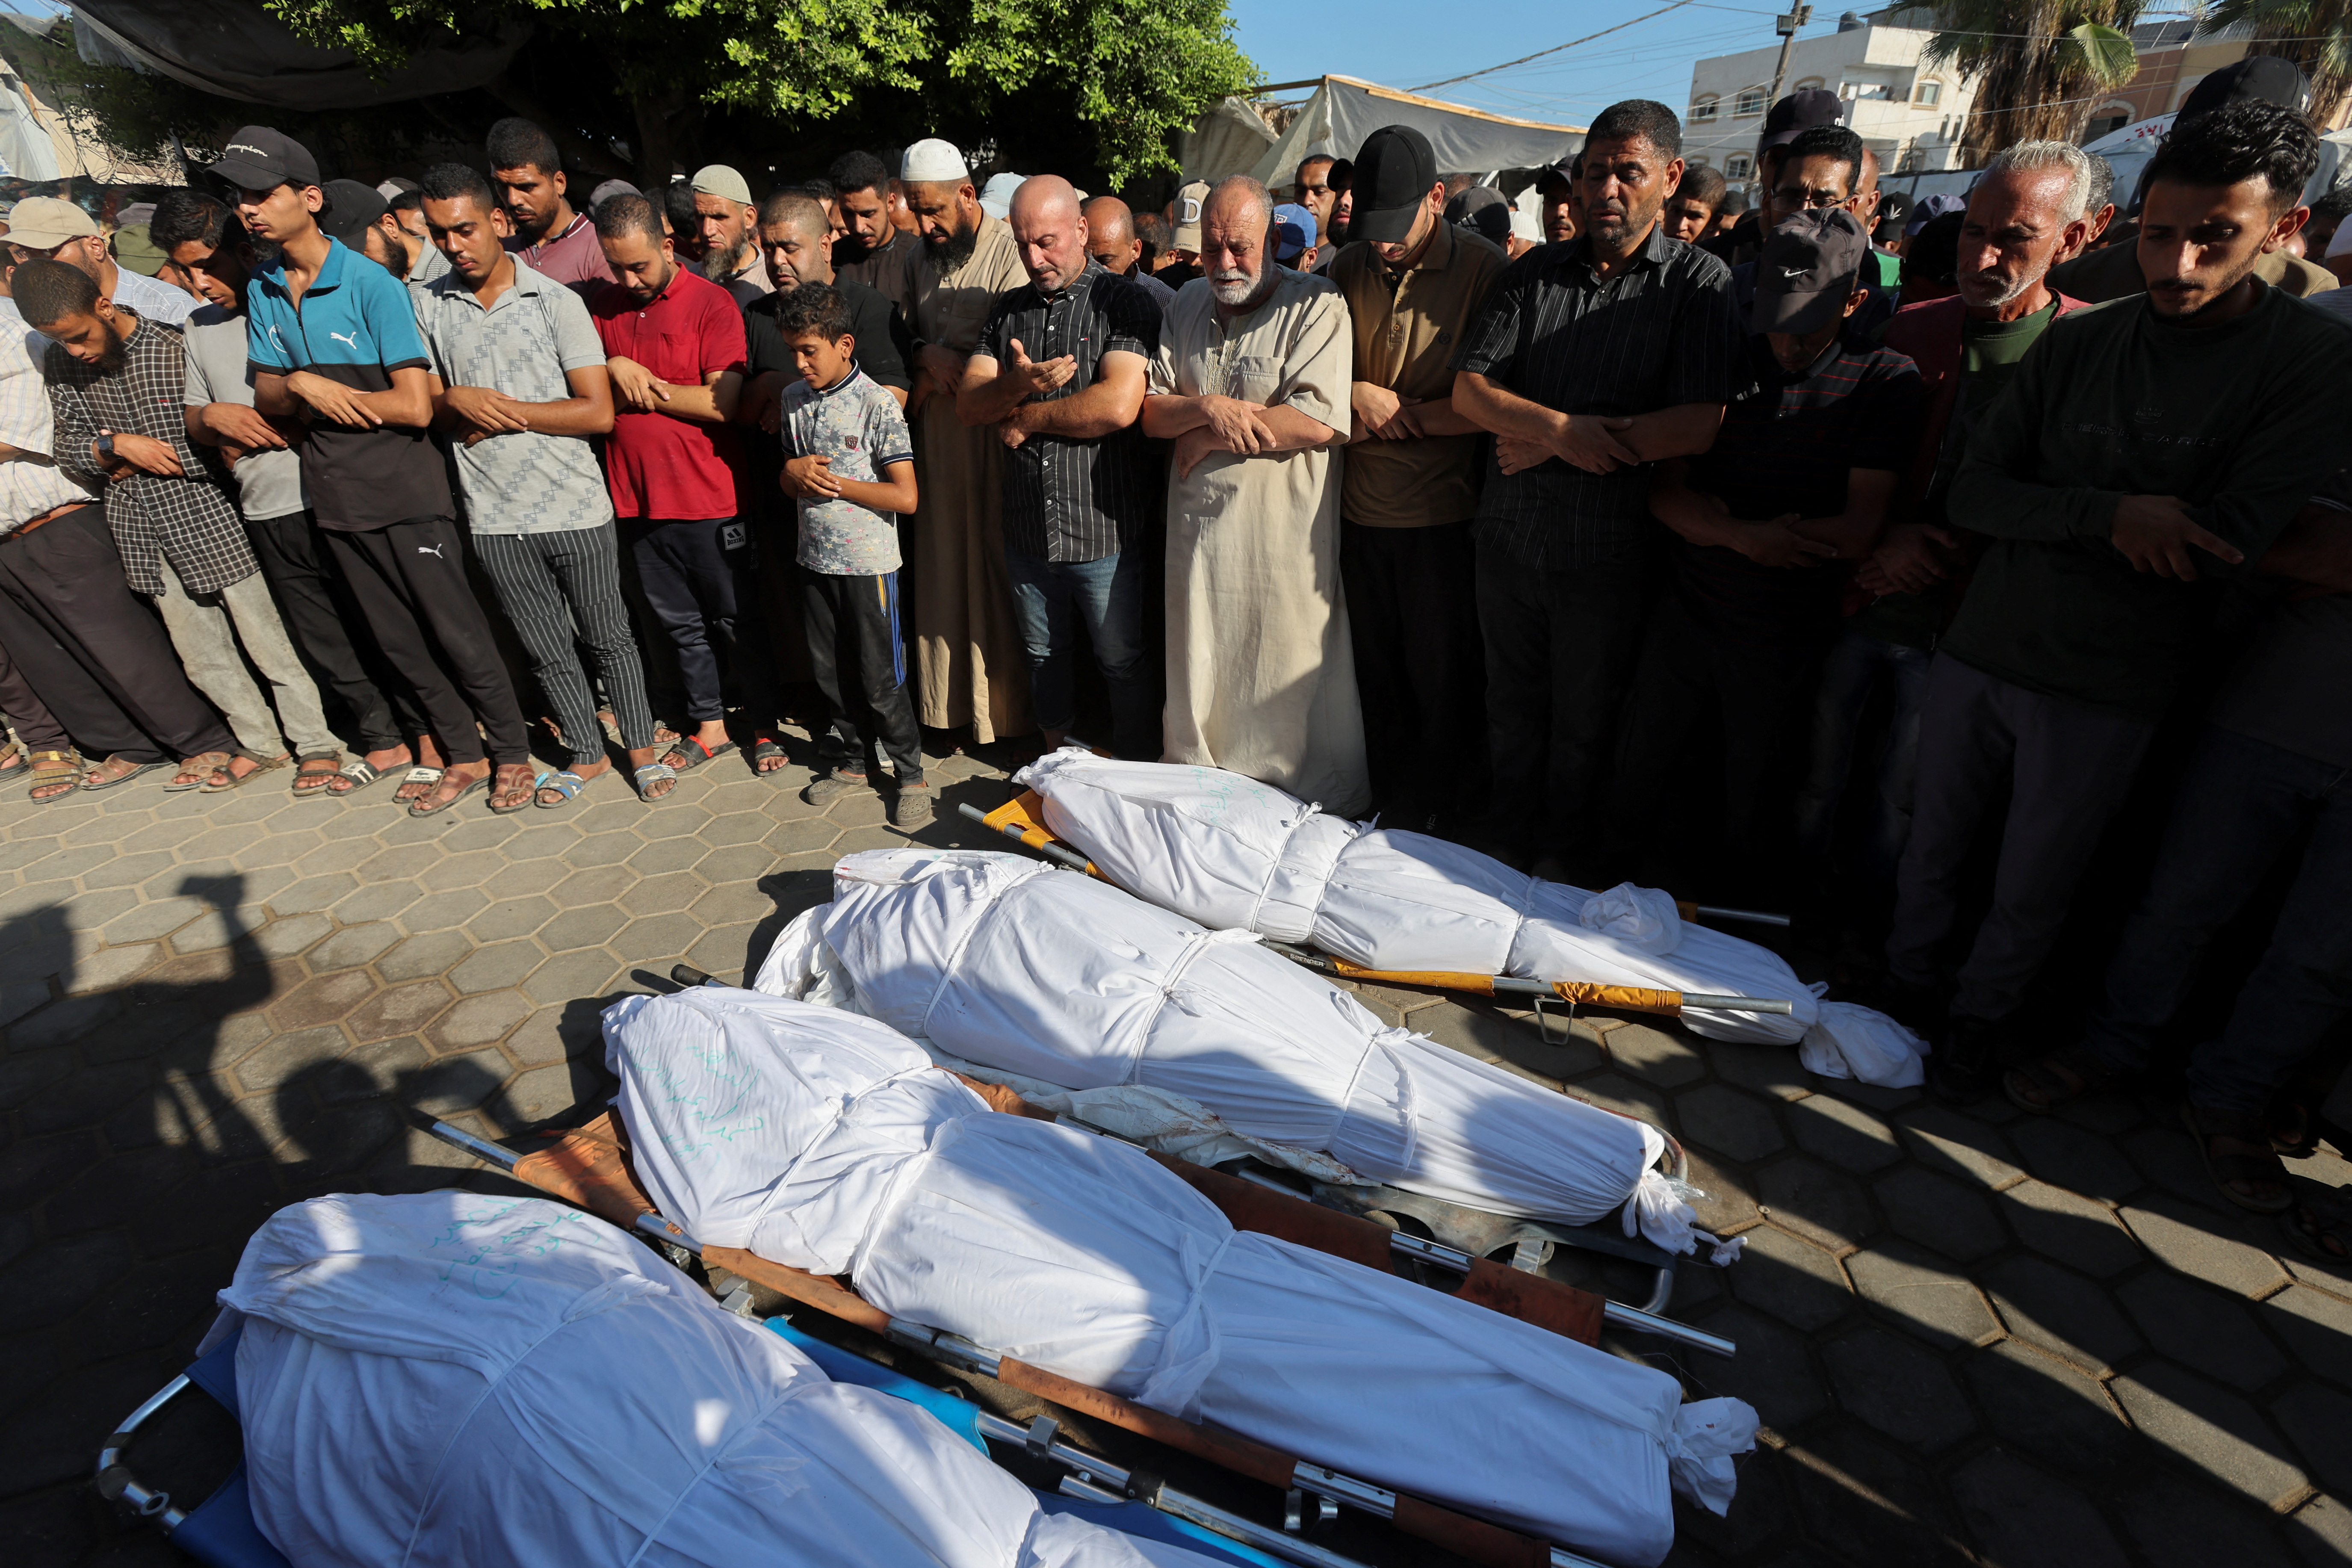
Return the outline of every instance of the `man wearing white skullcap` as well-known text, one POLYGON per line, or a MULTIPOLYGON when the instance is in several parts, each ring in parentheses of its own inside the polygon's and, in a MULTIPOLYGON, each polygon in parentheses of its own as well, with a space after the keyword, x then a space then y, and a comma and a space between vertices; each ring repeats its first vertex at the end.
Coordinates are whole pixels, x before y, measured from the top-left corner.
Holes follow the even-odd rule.
POLYGON ((913 428, 920 500, 911 533, 918 655, 917 707, 921 724, 945 730, 971 726, 976 743, 1032 730, 1027 663, 1014 613, 1002 541, 1003 446, 992 426, 966 427, 957 416, 955 393, 998 297, 1028 282, 1009 227, 981 208, 968 166, 956 147, 929 138, 907 148, 902 166, 903 191, 921 240, 908 260, 908 318, 917 342, 915 384, 906 409, 913 428))

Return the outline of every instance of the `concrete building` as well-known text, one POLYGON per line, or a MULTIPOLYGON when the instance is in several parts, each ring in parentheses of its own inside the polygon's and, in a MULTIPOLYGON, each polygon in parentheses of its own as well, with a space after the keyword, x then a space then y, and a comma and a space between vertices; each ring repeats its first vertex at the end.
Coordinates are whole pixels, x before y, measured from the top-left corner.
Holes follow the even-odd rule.
MULTIPOLYGON (((1930 29, 1887 26, 1884 11, 1864 16, 1848 11, 1834 32, 1796 40, 1780 92, 1821 87, 1848 100, 1846 122, 1861 135, 1888 173, 1956 168, 1960 133, 1974 97, 1971 86, 1952 68, 1922 63, 1930 29)), ((1735 184, 1752 185, 1754 153, 1769 102, 1780 46, 1770 43, 1747 51, 1701 59, 1695 65, 1685 123, 1685 158, 1718 168, 1735 184)))

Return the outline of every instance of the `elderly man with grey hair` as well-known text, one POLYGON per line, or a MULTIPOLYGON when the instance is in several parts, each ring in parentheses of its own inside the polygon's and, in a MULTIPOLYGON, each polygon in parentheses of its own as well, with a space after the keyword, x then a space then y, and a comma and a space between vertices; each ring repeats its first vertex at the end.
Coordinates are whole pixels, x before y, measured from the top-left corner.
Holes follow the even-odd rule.
MULTIPOLYGON (((1906 307, 1888 323, 1883 344, 1912 358, 1926 383, 1926 405, 1916 444, 1879 544, 1856 574, 1873 602, 1849 618, 1825 662, 1814 713, 1813 761, 1797 800, 1800 864, 1829 866, 1841 800, 1858 766, 1871 795, 1859 900, 1836 898, 1826 885, 1814 889, 1821 910, 1842 909, 1853 928, 1882 922, 1891 902, 1895 868, 1909 833, 1920 718, 1931 651, 1953 608, 1963 563, 1961 537, 1949 527, 1945 498, 1969 447, 1969 432, 2005 386, 2025 353, 2056 318, 2084 303, 2054 292, 2046 280, 2054 262, 2079 250, 2090 228, 2084 211, 2096 182, 2090 158, 2070 142, 2032 140, 1997 153, 1969 194, 1958 252, 1958 295, 1906 307), (1880 753, 1856 762, 1854 747, 1864 710, 1882 685, 1891 695, 1894 717, 1880 753)), ((1858 940, 1876 932, 1850 928, 1858 940)))
POLYGON ((1214 187, 1202 211, 1202 277, 1185 285, 1165 315, 1141 416, 1146 435, 1172 442, 1167 506, 1167 698, 1163 712, 1165 761, 1223 767, 1274 784, 1344 815, 1359 815, 1370 803, 1362 726, 1339 573, 1339 450, 1349 436, 1353 342, 1344 300, 1329 281, 1277 266, 1272 254, 1272 201, 1262 184, 1236 174, 1214 187))

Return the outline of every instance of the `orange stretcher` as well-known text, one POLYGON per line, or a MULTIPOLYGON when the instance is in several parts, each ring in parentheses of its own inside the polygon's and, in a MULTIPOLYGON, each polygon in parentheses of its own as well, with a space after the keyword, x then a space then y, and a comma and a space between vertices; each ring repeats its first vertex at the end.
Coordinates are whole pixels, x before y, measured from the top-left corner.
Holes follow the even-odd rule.
MULTIPOLYGON (((1678 1016, 1686 1008, 1786 1015, 1794 1012, 1793 1000, 1692 993, 1573 981, 1545 981, 1455 972, 1394 972, 1371 969, 1332 956, 1277 942, 1267 945, 1302 965, 1331 978, 1450 990, 1480 995, 1557 998, 1569 1004, 1678 1016)), ((1092 861, 1058 840, 1043 824, 1043 802, 1034 791, 1026 791, 985 815, 968 804, 959 807, 962 814, 995 832, 1036 851, 1058 864, 1110 884, 1110 879, 1092 861)), ((1683 919, 1696 921, 1705 916, 1787 925, 1787 918, 1677 901, 1677 909, 1683 919)))
MULTIPOLYGON (((894 1318, 856 1294, 853 1282, 785 1266, 740 1248, 703 1245, 658 1212, 633 1174, 625 1127, 609 1110, 584 1125, 551 1134, 545 1145, 521 1156, 441 1121, 432 1133, 541 1191, 661 1243, 698 1254, 707 1265, 937 1360, 1288 1491, 1296 1490, 1373 1512, 1407 1532, 1492 1568, 1574 1568, 1587 1561, 1556 1545, 1421 1499, 1334 1472, 1209 1422, 1188 1422, 979 1346, 950 1333, 894 1318)), ((1468 1255, 1432 1258, 1448 1250, 1223 1173, 1155 1153, 1156 1158, 1216 1205, 1234 1225, 1386 1271, 1392 1251, 1423 1261, 1451 1261, 1464 1279, 1456 1294, 1481 1306, 1591 1345, 1606 1322, 1661 1329, 1728 1355, 1732 1344, 1569 1285, 1468 1255)), ((1056 1120, 1004 1088, 958 1076, 1000 1112, 1056 1120)))

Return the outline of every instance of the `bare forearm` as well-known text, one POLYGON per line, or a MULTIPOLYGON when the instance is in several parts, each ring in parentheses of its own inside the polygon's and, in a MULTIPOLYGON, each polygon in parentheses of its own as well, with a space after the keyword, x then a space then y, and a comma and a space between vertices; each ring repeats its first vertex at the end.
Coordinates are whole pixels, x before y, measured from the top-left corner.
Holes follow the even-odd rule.
POLYGON ((255 404, 260 413, 273 418, 298 418, 306 411, 306 406, 290 392, 287 376, 261 373, 256 376, 255 404))
POLYGON ((1874 548, 1882 530, 1883 513, 1844 513, 1824 518, 1802 520, 1791 525, 1791 531, 1800 536, 1832 546, 1839 559, 1854 560, 1864 557, 1874 548))
POLYGON ((2313 504, 2305 508, 2257 562, 2258 570, 2266 575, 2288 579, 2336 593, 2352 592, 2352 514, 2313 504))
POLYGON ((706 386, 682 386, 666 384, 668 393, 667 399, 656 404, 656 411, 688 422, 718 424, 728 422, 732 411, 733 399, 729 399, 727 407, 723 409, 712 387, 706 386))
POLYGON ((1077 439, 1093 439, 1108 436, 1135 424, 1139 413, 1139 401, 1109 384, 1098 383, 1069 397, 1046 402, 1021 405, 1018 413, 1019 427, 1026 433, 1077 439))
POLYGON ((429 393, 421 387, 414 389, 396 386, 383 391, 355 394, 354 400, 361 408, 373 416, 385 426, 421 428, 430 427, 436 417, 435 403, 429 393))
POLYGON ((896 482, 879 482, 842 479, 838 481, 840 498, 873 511, 903 515, 913 512, 917 506, 917 486, 910 476, 904 480, 896 482))
POLYGON ((1343 433, 1287 405, 1278 405, 1264 410, 1264 423, 1275 438, 1265 450, 1271 452, 1288 452, 1320 447, 1339 441, 1343 433))
POLYGON ((991 426, 1004 421, 1022 406, 1027 391, 1016 378, 994 374, 983 380, 973 378, 968 368, 966 384, 957 392, 956 409, 959 421, 967 427, 991 426))
POLYGON ((1450 399, 1419 405, 1414 411, 1415 420, 1424 437, 1447 437, 1479 433, 1482 427, 1458 408, 1454 401, 1450 399))
POLYGON ((548 403, 514 405, 535 433, 557 436, 590 437, 609 434, 612 427, 612 409, 609 401, 584 397, 575 397, 548 403))
POLYGON ((1701 454, 1711 448, 1724 416, 1724 404, 1690 404, 1668 407, 1632 416, 1631 425, 1617 437, 1645 462, 1701 454))
POLYGON ((1466 417, 1472 428, 1548 446, 1553 443, 1566 425, 1568 416, 1504 388, 1483 375, 1466 371, 1457 373, 1450 405, 1466 417))
POLYGON ((1209 423, 1205 398, 1171 395, 1148 395, 1142 404, 1141 425, 1146 436, 1157 439, 1172 439, 1209 423))

